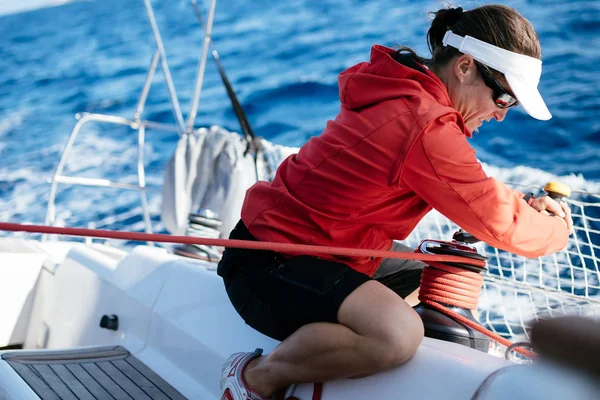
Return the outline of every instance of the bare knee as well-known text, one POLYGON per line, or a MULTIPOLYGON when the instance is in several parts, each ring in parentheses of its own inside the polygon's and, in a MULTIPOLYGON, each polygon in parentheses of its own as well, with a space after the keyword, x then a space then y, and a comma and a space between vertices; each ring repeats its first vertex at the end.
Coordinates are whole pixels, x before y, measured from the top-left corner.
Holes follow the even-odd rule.
POLYGON ((378 367, 384 370, 393 368, 403 364, 409 360, 416 352, 423 339, 424 333, 423 323, 417 314, 417 318, 411 318, 410 325, 399 328, 395 331, 388 334, 382 339, 379 339, 377 355, 378 363, 378 367))
POLYGON ((341 306, 338 318, 341 323, 349 327, 361 336, 362 340, 357 344, 366 358, 365 362, 369 365, 373 372, 393 368, 405 362, 413 356, 421 342, 424 334, 423 324, 418 314, 404 301, 388 288, 375 281, 369 281, 358 288, 349 296, 341 306))

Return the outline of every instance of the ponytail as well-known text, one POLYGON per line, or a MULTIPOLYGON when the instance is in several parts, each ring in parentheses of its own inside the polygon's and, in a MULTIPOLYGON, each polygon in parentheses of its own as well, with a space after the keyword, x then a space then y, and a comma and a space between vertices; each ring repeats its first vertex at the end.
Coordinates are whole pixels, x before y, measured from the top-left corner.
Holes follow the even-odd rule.
POLYGON ((435 12, 431 13, 434 17, 427 35, 427 41, 429 49, 433 57, 431 61, 432 65, 443 65, 451 58, 459 54, 458 50, 452 47, 443 47, 443 39, 447 31, 452 29, 455 25, 463 16, 463 8, 461 7, 455 8, 442 9, 435 12))

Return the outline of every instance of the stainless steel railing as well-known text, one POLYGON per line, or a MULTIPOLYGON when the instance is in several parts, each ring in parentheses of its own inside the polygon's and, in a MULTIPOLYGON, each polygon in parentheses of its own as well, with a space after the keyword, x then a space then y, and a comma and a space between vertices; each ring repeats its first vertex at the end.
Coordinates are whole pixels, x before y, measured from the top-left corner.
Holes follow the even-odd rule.
MULTIPOLYGON (((112 115, 83 113, 75 115, 78 120, 71 133, 52 178, 48 204, 45 220, 45 225, 54 225, 56 218, 56 198, 59 184, 112 188, 139 191, 145 229, 148 234, 152 232, 146 189, 144 159, 144 148, 146 129, 154 129, 176 133, 180 136, 190 134, 194 128, 194 122, 196 118, 211 38, 211 34, 216 6, 216 0, 211 0, 208 21, 205 27, 203 46, 195 80, 195 87, 190 110, 186 124, 184 120, 179 101, 170 71, 162 39, 150 0, 144 0, 147 16, 152 30, 156 48, 132 119, 112 115), (113 181, 105 179, 77 177, 64 175, 64 168, 77 138, 83 126, 91 122, 127 126, 137 133, 137 184, 113 181), (173 115, 176 121, 175 125, 143 120, 142 117, 153 79, 159 64, 161 68, 167 89, 173 115)), ((47 236, 43 235, 42 240, 47 240, 47 236)), ((194 7, 197 1, 192 0, 194 7)))

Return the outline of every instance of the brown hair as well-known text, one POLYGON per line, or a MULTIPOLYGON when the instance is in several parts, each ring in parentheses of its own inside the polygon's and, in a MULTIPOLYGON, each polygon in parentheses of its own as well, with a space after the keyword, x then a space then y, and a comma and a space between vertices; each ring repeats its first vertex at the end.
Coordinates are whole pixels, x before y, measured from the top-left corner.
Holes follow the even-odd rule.
POLYGON ((452 30, 455 34, 463 36, 467 35, 507 50, 536 58, 541 60, 541 49, 538 37, 531 23, 518 12, 512 8, 502 5, 486 5, 463 12, 462 7, 442 9, 429 14, 434 16, 430 29, 427 34, 427 42, 432 55, 431 59, 420 58, 411 48, 403 47, 397 51, 409 51, 422 63, 429 66, 443 66, 453 57, 461 54, 456 48, 442 45, 443 37, 448 30, 452 30))

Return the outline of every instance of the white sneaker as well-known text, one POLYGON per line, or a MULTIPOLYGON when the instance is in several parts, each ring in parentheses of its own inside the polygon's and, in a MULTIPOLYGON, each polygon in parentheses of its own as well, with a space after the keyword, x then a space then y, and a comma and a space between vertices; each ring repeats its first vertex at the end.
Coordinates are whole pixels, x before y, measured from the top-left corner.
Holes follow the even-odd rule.
POLYGON ((243 377, 243 373, 248 363, 255 358, 261 356, 263 349, 257 349, 253 352, 247 353, 236 353, 230 356, 225 363, 222 370, 221 387, 223 392, 221 400, 268 400, 255 391, 247 387, 246 383, 243 377))

